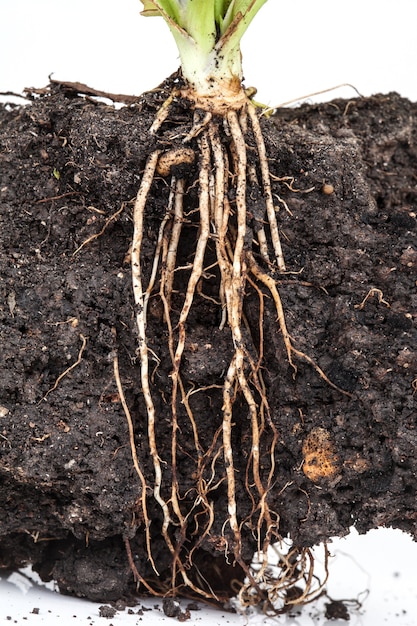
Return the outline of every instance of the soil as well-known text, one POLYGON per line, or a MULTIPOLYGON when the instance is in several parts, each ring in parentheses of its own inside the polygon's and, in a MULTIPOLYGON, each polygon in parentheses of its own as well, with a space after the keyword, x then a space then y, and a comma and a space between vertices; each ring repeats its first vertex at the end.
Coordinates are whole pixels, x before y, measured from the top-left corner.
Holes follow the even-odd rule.
MULTIPOLYGON (((141 395, 136 333, 128 256, 132 235, 132 206, 147 156, 157 143, 148 131, 156 112, 169 93, 169 84, 117 108, 58 83, 34 95, 28 105, 0 107, 0 192, 1 196, 0 295, 0 567, 11 569, 30 562, 43 579, 56 579, 62 592, 109 602, 136 591, 125 547, 129 540, 135 565, 143 577, 152 581, 156 577, 148 560, 140 508, 141 485, 133 468, 127 423, 114 380, 113 357, 117 351, 122 382, 134 422, 137 450, 146 475, 154 476, 146 440, 146 413, 141 395), (84 241, 103 230, 102 234, 74 253, 84 241)), ((268 495, 269 508, 279 512, 281 535, 289 534, 297 546, 311 546, 334 536, 344 536, 353 524, 360 533, 381 526, 399 527, 417 539, 416 485, 417 347, 417 105, 394 93, 277 111, 263 126, 288 273, 278 283, 293 344, 311 357, 342 392, 328 384, 308 362, 300 360, 295 378, 289 365, 271 301, 265 296, 264 330, 265 340, 264 376, 273 421, 278 431, 274 487, 268 495)), ((182 375, 187 384, 207 388, 192 396, 201 442, 208 445, 221 421, 221 385, 231 352, 229 332, 219 330, 219 306, 198 295, 190 315, 182 375)), ((168 456, 171 444, 169 395, 171 369, 161 308, 156 297, 152 302, 149 325, 150 347, 157 356, 152 377, 158 412, 158 438, 161 457, 168 456)), ((216 518, 210 537, 200 542, 193 559, 213 589, 229 596, 240 569, 225 561, 220 535, 228 516, 225 484, 214 492, 216 518)), ((246 406, 237 400, 233 435, 239 504, 245 508, 245 474, 251 428, 246 406)), ((146 273, 149 269, 168 194, 166 181, 158 178, 153 185, 146 222, 146 273)), ((161 536, 161 510, 149 496, 153 556, 162 582, 170 576, 171 557, 161 536)), ((185 419, 179 437, 182 454, 177 472, 182 494, 193 493, 193 461, 187 447, 191 434, 185 419)), ((244 307, 249 329, 258 327, 258 295, 248 286, 244 307)), ((180 265, 192 257, 196 231, 192 221, 180 249, 180 265)), ((249 530, 243 529, 243 557, 249 562, 257 544, 249 530)), ((203 284, 205 295, 216 296, 216 286, 209 277, 203 284)), ((190 548, 199 538, 188 537, 190 548)))

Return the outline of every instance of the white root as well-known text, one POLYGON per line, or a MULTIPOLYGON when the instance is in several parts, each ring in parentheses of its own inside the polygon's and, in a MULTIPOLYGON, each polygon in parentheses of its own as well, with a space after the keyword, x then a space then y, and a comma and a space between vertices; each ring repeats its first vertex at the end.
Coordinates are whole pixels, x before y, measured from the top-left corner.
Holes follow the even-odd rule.
POLYGON ((259 161, 261 170, 262 180, 265 197, 267 215, 270 227, 271 237, 278 268, 281 273, 286 271, 284 258, 279 235, 274 205, 272 196, 270 178, 267 158, 265 146, 259 121, 254 104, 248 103, 248 113, 250 118, 259 156, 259 161))
POLYGON ((168 205, 166 213, 162 221, 159 229, 157 243, 152 268, 150 279, 144 297, 144 312, 143 314, 146 321, 147 318, 147 310, 150 297, 155 286, 159 264, 161 251, 163 245, 166 227, 171 217, 172 209, 176 196, 175 192, 176 186, 176 182, 174 177, 172 177, 170 194, 169 195, 168 205))
POLYGON ((172 185, 174 189, 174 213, 172 229, 170 241, 167 252, 165 266, 166 264, 166 277, 164 281, 165 290, 165 294, 169 307, 171 300, 172 292, 178 245, 182 229, 183 218, 183 214, 184 180, 180 178, 177 182, 173 177, 172 185))
POLYGON ((161 461, 157 452, 155 425, 156 419, 155 408, 150 389, 149 378, 148 348, 146 338, 146 322, 144 302, 144 290, 142 284, 141 255, 144 227, 144 212, 148 195, 152 184, 160 152, 156 151, 149 156, 134 206, 133 217, 134 228, 131 257, 132 282, 136 312, 136 320, 138 331, 138 338, 141 367, 141 377, 142 391, 146 406, 148 418, 148 435, 150 448, 155 474, 153 491, 155 499, 160 505, 163 511, 165 528, 169 527, 170 517, 168 505, 161 495, 162 474, 161 461))
MULTIPOLYGON (((156 568, 152 554, 150 528, 150 521, 147 508, 147 486, 144 474, 139 464, 136 449, 133 423, 130 411, 126 401, 124 392, 120 377, 119 369, 118 356, 116 352, 113 359, 114 375, 121 403, 127 420, 129 432, 129 438, 132 458, 135 470, 138 474, 141 485, 141 502, 145 525, 145 532, 147 552, 149 560, 156 575, 159 576, 159 573, 156 568)), ((141 582, 145 585, 148 590, 153 591, 142 577, 138 573, 141 582)))
POLYGON ((201 277, 203 270, 204 256, 208 239, 210 222, 209 215, 209 148, 204 134, 200 141, 201 145, 202 159, 199 182, 200 186, 199 202, 200 220, 200 233, 198 238, 192 270, 189 278, 185 297, 178 323, 178 331, 179 337, 173 360, 173 370, 171 374, 172 382, 172 397, 171 401, 172 423, 171 468, 172 475, 171 502, 182 529, 184 529, 185 521, 180 509, 179 502, 176 455, 177 451, 177 439, 178 423, 177 408, 180 366, 185 345, 186 333, 185 326, 195 293, 196 286, 201 277))

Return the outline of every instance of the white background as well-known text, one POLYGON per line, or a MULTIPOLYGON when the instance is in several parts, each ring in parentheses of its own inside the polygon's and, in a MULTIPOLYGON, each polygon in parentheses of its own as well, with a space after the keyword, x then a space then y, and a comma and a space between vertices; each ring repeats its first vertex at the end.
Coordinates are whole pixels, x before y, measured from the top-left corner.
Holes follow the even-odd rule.
MULTIPOLYGON (((416 65, 417 61, 417 0, 351 0, 347 2, 331 0, 269 0, 259 12, 242 42, 246 84, 258 86, 260 100, 273 106, 343 83, 352 83, 364 96, 379 92, 397 91, 412 100, 417 101, 416 65)), ((115 93, 138 94, 157 85, 179 66, 176 48, 162 19, 140 17, 140 0, 0 0, 0 91, 12 90, 20 92, 25 86, 43 87, 48 81, 48 75, 53 73, 55 79, 84 82, 93 87, 115 93)), ((352 97, 356 92, 347 88, 336 91, 337 96, 352 97)))
MULTIPOLYGON (((345 2, 330 0, 270 0, 259 13, 242 43, 246 84, 258 86, 258 99, 273 106, 345 83, 353 84, 362 95, 393 91, 417 101, 416 65, 417 61, 417 0, 352 0, 345 2)), ((178 66, 177 53, 163 20, 140 18, 140 2, 134 0, 0 0, 0 91, 20 92, 26 87, 41 87, 47 84, 49 74, 60 80, 84 82, 93 87, 115 93, 138 94, 157 85, 178 66)), ((415 626, 417 622, 417 545, 399 532, 379 530, 362 537, 354 536, 335 542, 329 591, 336 598, 354 598, 366 589, 371 590, 361 612, 351 614, 351 626, 415 626)), ((120 613, 107 622, 98 617, 98 605, 67 598, 33 585, 21 575, 0 573, 0 623, 55 625, 59 620, 84 626, 101 623, 143 625, 173 622, 155 609, 142 618, 120 613), (39 615, 30 614, 34 606, 40 609, 39 615)), ((327 624, 321 608, 309 607, 297 618, 284 617, 267 621, 261 616, 251 616, 248 623, 308 626, 327 624)), ((205 610, 194 614, 189 624, 247 624, 246 618, 205 610)), ((353 89, 346 87, 315 99, 356 96, 353 89)))
MULTIPOLYGON (((328 587, 329 595, 334 599, 358 599, 363 601, 362 609, 350 611, 350 621, 329 621, 324 616, 323 601, 304 607, 301 613, 293 617, 286 615, 268 619, 262 614, 239 615, 202 607, 200 611, 192 611, 190 620, 185 623, 189 626, 392 626, 416 626, 417 622, 417 544, 398 531, 379 529, 361 537, 354 532, 346 539, 337 539, 329 547, 332 554, 328 587)), ((14 624, 32 626, 57 626, 57 624, 81 626, 174 626, 179 622, 165 616, 161 609, 161 599, 148 600, 142 604, 152 609, 141 616, 120 612, 109 620, 99 617, 99 604, 62 596, 41 586, 34 585, 25 577, 18 573, 8 574, 0 571, 0 624, 14 624), (39 614, 32 614, 34 608, 39 608, 39 614)), ((318 565, 322 556, 320 550, 316 556, 318 565)), ((188 601, 184 600, 180 602, 184 610, 188 601)))

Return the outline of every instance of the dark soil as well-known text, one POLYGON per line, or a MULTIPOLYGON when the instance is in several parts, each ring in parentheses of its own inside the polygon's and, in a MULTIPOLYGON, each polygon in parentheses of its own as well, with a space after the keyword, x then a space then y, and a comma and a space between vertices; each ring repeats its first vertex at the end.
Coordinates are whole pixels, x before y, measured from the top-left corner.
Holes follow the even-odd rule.
MULTIPOLYGON (((124 542, 128 537, 137 569, 148 581, 156 577, 147 558, 139 504, 141 486, 132 464, 127 424, 113 376, 113 354, 118 352, 123 386, 134 420, 138 455, 148 476, 154 476, 146 441, 146 414, 141 394, 133 300, 127 256, 132 235, 132 206, 146 158, 156 142, 147 133, 156 111, 168 92, 160 89, 120 109, 78 95, 68 87, 54 85, 26 106, 0 108, 0 192, 1 196, 0 261, 0 568, 16 568, 30 561, 44 579, 56 578, 62 591, 100 601, 114 600, 135 590, 124 542), (124 203, 124 209, 97 238, 74 253, 87 238, 99 232, 124 203)), ((275 486, 269 495, 269 509, 279 512, 281 533, 303 547, 346 533, 353 524, 360 533, 381 526, 394 526, 417 538, 416 486, 417 348, 417 105, 394 94, 282 110, 263 124, 271 171, 275 177, 272 191, 286 202, 291 213, 280 208, 279 219, 287 267, 293 272, 282 278, 280 291, 294 345, 308 354, 346 395, 329 386, 308 363, 300 361, 295 379, 286 357, 271 300, 266 298, 264 375, 273 420, 278 432, 275 486)), ((182 375, 188 386, 215 386, 192 397, 202 443, 208 445, 221 422, 221 383, 231 352, 229 330, 219 331, 219 307, 198 295, 190 317, 182 375)), ((227 595, 239 571, 224 561, 220 539, 227 514, 226 487, 220 486, 215 495, 216 520, 210 536, 199 546, 194 559, 213 589, 227 595)), ((170 409, 163 399, 170 389, 170 365, 161 308, 154 298, 149 331, 152 349, 161 360, 153 378, 158 412, 158 437, 161 457, 168 456, 171 444, 170 409)), ((245 475, 251 426, 245 405, 237 400, 234 433, 237 490, 240 506, 245 507, 245 475)), ((147 218, 147 273, 167 199, 167 183, 160 178, 154 185, 147 218)), ((153 556, 163 581, 169 579, 171 558, 160 535, 161 511, 149 496, 153 556)), ((193 490, 193 461, 187 455, 190 429, 185 420, 179 437, 182 454, 178 478, 182 494, 193 490)), ((257 295, 248 287, 244 311, 251 329, 257 326, 259 311, 257 295)), ((191 258, 197 229, 191 224, 181 245, 181 264, 191 258)), ((256 545, 251 534, 243 530, 244 557, 248 562, 256 545)), ((207 280, 202 286, 205 294, 216 295, 216 285, 207 280)))

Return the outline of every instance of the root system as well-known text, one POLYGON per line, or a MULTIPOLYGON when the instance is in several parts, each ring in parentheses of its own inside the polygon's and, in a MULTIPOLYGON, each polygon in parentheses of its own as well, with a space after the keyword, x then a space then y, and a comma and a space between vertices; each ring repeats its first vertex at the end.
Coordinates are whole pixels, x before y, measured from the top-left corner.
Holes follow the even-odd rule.
MULTIPOLYGON (((170 593, 177 594, 183 586, 210 600, 221 600, 208 584, 197 584, 188 573, 193 570, 193 552, 205 541, 210 540, 216 519, 215 494, 224 482, 227 502, 227 517, 222 523, 220 538, 224 560, 237 564, 247 577, 240 593, 246 604, 255 598, 276 605, 268 596, 268 591, 284 600, 282 606, 287 607, 286 592, 302 579, 306 588, 295 598, 289 593, 288 604, 304 603, 316 595, 317 589, 312 590, 313 561, 308 550, 294 548, 281 576, 268 586, 264 582, 271 542, 281 542, 280 513, 269 506, 271 488, 280 489, 275 471, 279 430, 271 418, 265 379, 263 313, 265 296, 273 301, 276 313, 276 333, 281 336, 288 363, 296 376, 295 357, 306 360, 328 384, 343 393, 310 357, 294 347, 288 330, 277 282, 286 273, 276 214, 287 206, 274 206, 268 161, 258 114, 251 101, 244 97, 243 104, 220 113, 202 110, 181 93, 181 107, 193 117, 189 127, 174 114, 178 93, 173 92, 160 109, 150 130, 154 134, 162 132, 162 125, 178 128, 174 138, 161 136, 160 144, 147 159, 133 213, 134 230, 131 254, 132 280, 136 311, 142 391, 147 413, 149 449, 154 469, 153 483, 145 482, 143 471, 137 468, 143 489, 150 488, 163 513, 161 532, 173 559, 170 593), (200 391, 183 379, 182 366, 193 302, 199 297, 208 299, 217 308, 218 326, 222 334, 230 333, 231 357, 224 371, 224 382, 218 386, 222 393, 221 419, 210 441, 202 441, 200 423, 203 418, 194 408, 192 395, 200 391), (170 375, 172 386, 164 400, 170 407, 171 451, 163 457, 158 446, 160 419, 153 397, 157 391, 151 382, 150 361, 164 358, 149 351, 148 312, 151 298, 160 300, 172 368, 170 375), (148 197, 157 174, 167 179, 168 195, 148 281, 144 276, 142 253, 148 197), (236 471, 233 429, 242 420, 250 422, 250 434, 245 444, 245 493, 238 496, 235 478, 236 471), (256 541, 261 567, 254 573, 242 555, 241 531, 244 525, 256 541), (184 461, 184 432, 192 434, 193 445, 187 451, 195 486, 184 491, 178 480, 178 465, 184 461), (250 324, 245 315, 245 302, 248 288, 257 296, 259 314, 257 324, 250 324), (195 232, 192 255, 184 266, 178 263, 179 251, 190 228, 195 232), (204 295, 208 283, 214 296, 204 295), (242 497, 251 505, 241 507, 239 501, 242 497)), ((145 527, 149 528, 151 522, 145 507, 143 511, 145 527)), ((151 541, 147 541, 148 557, 154 563, 151 541)), ((138 462, 134 451, 135 468, 138 462)))

